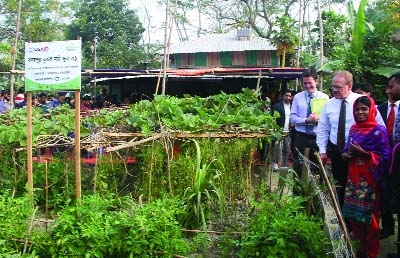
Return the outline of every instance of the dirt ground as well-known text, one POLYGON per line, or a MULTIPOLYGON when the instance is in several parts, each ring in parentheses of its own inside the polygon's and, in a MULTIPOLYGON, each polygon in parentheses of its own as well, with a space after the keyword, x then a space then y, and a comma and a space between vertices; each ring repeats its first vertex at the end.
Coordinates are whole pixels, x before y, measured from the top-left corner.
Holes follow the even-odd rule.
POLYGON ((397 225, 398 221, 397 220, 397 216, 394 216, 396 225, 395 226, 395 234, 385 239, 380 241, 381 252, 380 253, 378 257, 379 258, 387 258, 387 255, 390 253, 395 253, 397 252, 397 248, 395 244, 395 243, 397 239, 397 225))

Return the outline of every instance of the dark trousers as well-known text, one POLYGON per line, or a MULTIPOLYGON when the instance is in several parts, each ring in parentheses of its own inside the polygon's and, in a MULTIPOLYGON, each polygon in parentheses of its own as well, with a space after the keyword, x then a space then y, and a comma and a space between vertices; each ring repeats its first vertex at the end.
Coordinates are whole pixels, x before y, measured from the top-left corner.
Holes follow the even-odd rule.
POLYGON ((328 143, 327 154, 331 160, 331 169, 333 177, 335 181, 336 189, 340 206, 341 207, 343 206, 345 189, 347 183, 348 169, 348 162, 346 161, 341 158, 341 152, 339 152, 336 145, 329 141, 328 143))
POLYGON ((395 224, 392 210, 390 209, 390 205, 392 193, 390 185, 390 179, 389 175, 385 174, 386 185, 386 189, 384 189, 382 194, 381 209, 381 216, 382 230, 386 233, 393 233, 395 224))
MULTIPOLYGON (((316 136, 310 135, 300 132, 296 132, 294 139, 293 146, 293 153, 292 151, 293 159, 293 168, 296 172, 300 179, 302 175, 302 169, 304 162, 304 158, 302 155, 304 155, 305 148, 309 148, 310 150, 309 160, 315 164, 319 165, 318 164, 317 160, 314 154, 314 152, 318 151, 318 147, 316 144, 316 136)), ((311 166, 311 169, 313 169, 313 166, 311 166)), ((314 170, 316 169, 315 167, 314 170)))

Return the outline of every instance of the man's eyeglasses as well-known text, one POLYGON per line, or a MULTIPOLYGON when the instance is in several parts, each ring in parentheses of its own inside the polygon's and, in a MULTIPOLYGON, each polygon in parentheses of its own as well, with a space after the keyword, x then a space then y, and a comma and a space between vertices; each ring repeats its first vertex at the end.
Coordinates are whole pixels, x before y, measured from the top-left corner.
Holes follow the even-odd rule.
POLYGON ((340 89, 345 87, 346 86, 348 85, 341 85, 343 86, 335 85, 331 85, 331 88, 340 89))

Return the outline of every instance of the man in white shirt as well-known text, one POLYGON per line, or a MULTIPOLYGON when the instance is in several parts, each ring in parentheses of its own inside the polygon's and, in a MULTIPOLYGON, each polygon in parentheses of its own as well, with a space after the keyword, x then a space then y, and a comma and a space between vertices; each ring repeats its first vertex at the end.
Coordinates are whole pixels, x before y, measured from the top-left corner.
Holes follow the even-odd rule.
MULTIPOLYGON (((311 70, 303 72, 303 82, 304 90, 296 94, 293 99, 290 116, 290 123, 294 125, 295 129, 293 143, 293 148, 292 152, 293 160, 293 168, 299 177, 302 178, 302 167, 304 158, 300 156, 303 155, 306 148, 310 148, 310 157, 311 161, 316 162, 316 160, 313 153, 318 150, 316 143, 316 131, 317 131, 319 116, 316 112, 312 112, 311 105, 312 99, 329 99, 328 95, 322 92, 317 90, 318 79, 316 71, 311 70)), ((294 194, 298 194, 295 191, 294 194)))
MULTIPOLYGON (((353 75, 347 71, 338 71, 333 74, 332 82, 332 86, 331 86, 333 98, 327 101, 321 114, 318 125, 316 142, 318 146, 321 159, 324 164, 326 163, 329 155, 331 162, 331 170, 336 183, 336 189, 340 205, 342 206, 344 199, 344 191, 347 183, 348 165, 346 161, 342 159, 340 155, 343 151, 343 145, 341 149, 337 147, 339 117, 342 103, 346 106, 346 112, 344 124, 344 142, 347 142, 349 132, 350 128, 355 122, 353 114, 353 105, 356 99, 362 95, 351 91, 353 84, 353 75)), ((377 114, 376 120, 380 125, 383 120, 379 113, 377 114)))

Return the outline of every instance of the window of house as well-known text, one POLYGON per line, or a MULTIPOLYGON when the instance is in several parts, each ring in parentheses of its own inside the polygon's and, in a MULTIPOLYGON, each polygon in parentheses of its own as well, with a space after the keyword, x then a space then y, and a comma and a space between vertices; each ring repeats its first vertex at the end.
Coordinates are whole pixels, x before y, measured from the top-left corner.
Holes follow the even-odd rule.
POLYGON ((238 52, 240 51, 236 51, 232 52, 232 65, 246 65, 246 52, 242 51, 238 52))
POLYGON ((257 65, 271 65, 271 52, 269 51, 257 51, 257 65))
POLYGON ((184 66, 194 66, 194 57, 193 53, 184 53, 182 54, 181 55, 181 65, 184 66))
POLYGON ((218 67, 220 64, 220 57, 219 53, 207 53, 207 66, 212 67, 218 67))

